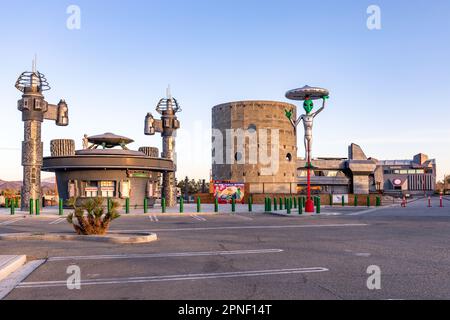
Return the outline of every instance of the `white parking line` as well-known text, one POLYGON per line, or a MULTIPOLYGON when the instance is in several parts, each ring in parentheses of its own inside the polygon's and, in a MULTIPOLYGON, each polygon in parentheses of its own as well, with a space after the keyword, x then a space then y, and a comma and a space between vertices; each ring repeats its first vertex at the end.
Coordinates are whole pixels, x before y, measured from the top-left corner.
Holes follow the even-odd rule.
POLYGON ((7 221, 0 223, 0 225, 10 225, 14 223, 22 220, 26 218, 22 217, 20 218, 7 220, 7 221))
POLYGON ((191 218, 192 217, 197 220, 202 221, 206 221, 208 220, 200 216, 193 214, 191 214, 191 218))
POLYGON ((192 231, 197 231, 220 230, 230 230, 253 229, 267 229, 302 228, 324 228, 347 227, 361 227, 368 226, 368 224, 315 224, 317 225, 312 224, 310 225, 293 225, 263 226, 245 226, 223 227, 211 227, 189 228, 176 228, 144 230, 124 230, 112 229, 110 230, 119 233, 147 232, 162 232, 192 231))
MULTIPOLYGON (((174 281, 184 281, 229 278, 265 276, 298 274, 303 273, 313 273, 330 271, 329 269, 322 267, 312 267, 308 268, 279 269, 267 270, 261 270, 217 273, 189 274, 176 275, 156 276, 133 277, 96 279, 81 281, 81 286, 98 285, 140 283, 174 281)), ((36 288, 59 287, 64 287, 68 284, 66 280, 62 281, 52 281, 30 282, 23 282, 15 288, 36 288)))
POLYGON ((65 219, 67 218, 59 218, 49 223, 51 225, 53 225, 61 223, 67 220, 65 219))
POLYGON ((399 206, 396 204, 394 205, 387 206, 385 207, 381 207, 369 209, 362 211, 351 213, 347 214, 347 216, 356 216, 365 214, 382 210, 390 208, 397 206, 399 206))
POLYGON ((136 254, 110 255, 103 255, 81 256, 49 257, 47 261, 57 261, 80 260, 92 260, 115 259, 135 259, 150 258, 173 257, 186 257, 209 256, 238 255, 259 254, 276 253, 280 253, 285 250, 279 249, 260 249, 258 250, 245 250, 223 251, 216 251, 194 252, 165 253, 136 254))
POLYGON ((154 222, 159 222, 159 220, 157 216, 155 215, 152 215, 148 216, 151 221, 154 222))

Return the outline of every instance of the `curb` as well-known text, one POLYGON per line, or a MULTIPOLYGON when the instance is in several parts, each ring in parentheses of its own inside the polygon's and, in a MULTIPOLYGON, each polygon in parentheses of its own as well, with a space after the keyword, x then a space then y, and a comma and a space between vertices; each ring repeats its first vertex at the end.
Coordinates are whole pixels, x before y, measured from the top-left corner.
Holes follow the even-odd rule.
MULTIPOLYGON (((165 213, 157 212, 151 213, 153 212, 143 213, 132 213, 128 214, 124 213, 120 213, 121 216, 120 219, 125 218, 145 217, 149 216, 166 217, 184 217, 192 215, 203 216, 215 216, 223 214, 263 214, 263 211, 253 211, 255 212, 242 211, 230 212, 232 211, 217 212, 219 213, 213 212, 187 212, 181 213, 169 213, 171 212, 165 213)), ((40 214, 39 216, 26 214, 16 211, 16 215, 12 217, 19 218, 19 217, 33 219, 67 218, 67 213, 62 216, 55 214, 40 214)), ((5 215, 2 217, 11 217, 10 215, 5 215)))
POLYGON ((154 242, 158 239, 156 233, 143 232, 138 233, 126 234, 111 234, 102 236, 100 235, 87 235, 89 236, 72 234, 54 233, 22 233, 0 234, 0 240, 5 240, 18 241, 22 240, 37 241, 88 241, 121 244, 137 244, 154 242))

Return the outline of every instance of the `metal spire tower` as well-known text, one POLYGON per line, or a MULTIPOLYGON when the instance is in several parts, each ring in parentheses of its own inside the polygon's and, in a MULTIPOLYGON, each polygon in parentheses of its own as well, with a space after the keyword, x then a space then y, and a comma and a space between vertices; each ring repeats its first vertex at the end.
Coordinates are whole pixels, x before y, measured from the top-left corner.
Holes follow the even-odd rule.
POLYGON ((182 111, 176 99, 172 97, 169 86, 166 93, 166 98, 161 99, 157 105, 156 110, 161 116, 160 120, 155 119, 151 113, 147 113, 145 120, 145 129, 144 131, 145 135, 155 135, 156 132, 161 133, 163 141, 162 146, 163 149, 162 154, 162 158, 171 159, 174 163, 174 172, 164 172, 163 176, 162 197, 165 198, 167 206, 171 207, 176 205, 176 184, 175 180, 176 164, 175 142, 176 134, 176 130, 180 128, 180 123, 175 114, 182 111))
POLYGON ((23 185, 21 191, 21 210, 26 210, 30 208, 30 200, 41 200, 41 172, 43 157, 43 144, 41 140, 41 125, 44 120, 54 120, 58 126, 68 126, 68 107, 63 99, 56 105, 48 104, 43 95, 44 91, 50 90, 50 87, 44 74, 40 73, 36 68, 36 57, 33 61, 31 72, 23 72, 16 82, 15 87, 23 93, 22 98, 18 102, 18 110, 22 112, 22 120, 24 123, 24 140, 22 146, 23 185))

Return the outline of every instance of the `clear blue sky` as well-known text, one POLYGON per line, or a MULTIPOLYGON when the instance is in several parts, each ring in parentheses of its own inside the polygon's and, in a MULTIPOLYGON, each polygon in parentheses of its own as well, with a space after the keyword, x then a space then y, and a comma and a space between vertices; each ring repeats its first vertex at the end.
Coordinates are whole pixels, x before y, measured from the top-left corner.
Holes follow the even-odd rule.
MULTIPOLYGON (((422 1, 334 1, 237 0, 57 1, 1 1, 0 6, 0 92, 1 102, 0 179, 21 180, 20 149, 23 133, 21 117, 15 106, 20 94, 14 87, 15 80, 22 71, 29 70, 34 53, 38 53, 38 69, 46 75, 53 89, 45 95, 49 102, 56 103, 63 97, 68 101, 70 113, 70 127, 58 127, 47 121, 43 127, 43 139, 47 155, 50 140, 54 138, 74 138, 80 148, 83 133, 96 134, 110 131, 136 139, 135 148, 144 145, 160 145, 160 138, 143 136, 143 124, 145 113, 152 110, 170 82, 173 95, 182 103, 183 111, 180 115, 183 129, 178 136, 179 177, 208 177, 210 166, 210 146, 211 106, 233 100, 262 99, 286 101, 284 94, 287 90, 307 84, 325 87, 332 91, 329 106, 315 125, 315 156, 346 156, 348 143, 359 143, 368 155, 380 159, 408 159, 420 151, 437 158, 440 179, 444 173, 450 174, 450 2, 446 0, 422 1), (366 28, 367 7, 372 4, 381 6, 382 30, 371 31, 366 28), (66 29, 66 8, 74 3, 81 8, 81 30, 66 29)), ((299 140, 301 155, 304 148, 299 140)))

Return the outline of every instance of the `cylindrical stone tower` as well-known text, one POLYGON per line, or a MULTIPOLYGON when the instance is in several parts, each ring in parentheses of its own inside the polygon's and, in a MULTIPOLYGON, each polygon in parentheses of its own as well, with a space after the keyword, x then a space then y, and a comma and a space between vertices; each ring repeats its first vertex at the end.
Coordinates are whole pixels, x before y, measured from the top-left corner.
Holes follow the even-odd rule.
POLYGON ((296 169, 297 149, 297 139, 296 132, 286 116, 286 112, 291 113, 292 117, 296 118, 296 106, 288 103, 269 101, 241 101, 217 105, 212 110, 213 147, 212 154, 212 172, 213 180, 228 181, 238 183, 246 183, 246 193, 296 193, 297 181, 296 169))

